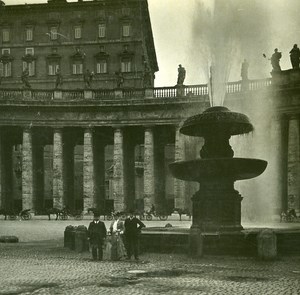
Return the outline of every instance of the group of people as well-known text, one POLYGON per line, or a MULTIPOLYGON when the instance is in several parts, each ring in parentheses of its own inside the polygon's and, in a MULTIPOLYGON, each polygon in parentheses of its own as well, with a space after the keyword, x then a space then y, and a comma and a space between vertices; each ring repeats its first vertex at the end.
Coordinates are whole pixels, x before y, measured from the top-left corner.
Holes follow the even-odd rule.
POLYGON ((92 259, 101 261, 102 259, 118 261, 116 260, 126 259, 130 260, 134 256, 135 260, 139 260, 139 235, 142 228, 146 226, 135 216, 133 211, 129 211, 129 218, 126 218, 124 223, 120 218, 120 214, 116 213, 108 231, 107 230, 104 222, 100 221, 100 216, 96 211, 94 214, 94 219, 89 225, 88 230, 88 234, 92 255, 92 259))

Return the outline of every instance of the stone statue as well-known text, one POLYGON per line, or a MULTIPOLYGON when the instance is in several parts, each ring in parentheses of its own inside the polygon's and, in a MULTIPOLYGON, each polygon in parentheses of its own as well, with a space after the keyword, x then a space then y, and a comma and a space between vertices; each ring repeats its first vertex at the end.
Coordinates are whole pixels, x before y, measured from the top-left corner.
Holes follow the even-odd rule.
POLYGON ((22 73, 21 77, 22 83, 23 83, 25 88, 29 88, 30 90, 31 86, 28 80, 29 75, 29 71, 28 68, 25 68, 22 73))
POLYGON ((60 69, 57 69, 56 74, 56 80, 55 89, 58 89, 61 85, 62 87, 63 82, 63 79, 61 74, 60 69))
POLYGON ((121 88, 121 86, 122 86, 124 82, 124 78, 121 72, 120 71, 116 71, 118 72, 115 72, 117 83, 117 88, 121 88))
POLYGON ((289 51, 290 55, 290 58, 293 70, 294 69, 299 69, 300 57, 300 50, 297 45, 298 44, 294 44, 294 45, 290 52, 289 51))
POLYGON ((89 71, 89 69, 87 69, 84 75, 84 78, 85 88, 89 88, 91 87, 91 83, 93 79, 94 73, 89 71))
POLYGON ((185 80, 186 72, 185 68, 180 64, 178 68, 178 73, 177 86, 183 86, 184 80, 185 80))
POLYGON ((281 68, 279 63, 282 56, 282 53, 277 51, 279 50, 276 48, 273 53, 270 60, 271 60, 271 64, 273 68, 273 71, 281 71, 281 68))
POLYGON ((249 64, 245 58, 244 60, 241 67, 241 76, 242 80, 248 80, 248 72, 249 64))
POLYGON ((152 87, 152 74, 149 68, 147 67, 149 66, 146 66, 144 71, 143 82, 143 87, 146 88, 152 87))

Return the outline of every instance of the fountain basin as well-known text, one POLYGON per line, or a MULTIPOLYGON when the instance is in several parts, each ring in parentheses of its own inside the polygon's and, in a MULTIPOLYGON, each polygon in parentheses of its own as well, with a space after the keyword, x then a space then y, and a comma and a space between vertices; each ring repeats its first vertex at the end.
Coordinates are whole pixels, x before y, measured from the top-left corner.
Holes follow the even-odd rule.
POLYGON ((224 179, 228 178, 234 181, 237 180, 250 179, 255 177, 263 173, 267 166, 267 161, 259 159, 237 158, 211 158, 207 159, 197 159, 189 161, 180 161, 169 164, 169 167, 173 176, 179 179, 187 181, 193 181, 200 182, 207 179, 211 180, 220 179, 220 178, 224 179))
POLYGON ((230 111, 228 108, 221 106, 214 106, 216 107, 211 107, 202 113, 193 116, 188 118, 184 123, 180 130, 181 133, 187 135, 192 136, 205 137, 209 135, 223 134, 234 135, 244 134, 253 131, 253 126, 250 122, 249 118, 245 114, 230 111))

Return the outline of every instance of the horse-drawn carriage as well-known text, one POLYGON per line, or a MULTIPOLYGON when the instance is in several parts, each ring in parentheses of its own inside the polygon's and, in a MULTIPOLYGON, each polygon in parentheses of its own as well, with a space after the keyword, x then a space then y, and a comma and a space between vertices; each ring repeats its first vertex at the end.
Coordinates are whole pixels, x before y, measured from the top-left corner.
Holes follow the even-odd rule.
POLYGON ((19 218, 22 220, 30 220, 32 217, 31 212, 30 214, 31 209, 29 209, 21 210, 20 212, 16 212, 15 210, 4 209, 0 209, 0 215, 4 215, 4 220, 8 220, 7 219, 11 220, 15 220, 19 218))
POLYGON ((82 210, 70 210, 69 208, 65 207, 63 209, 55 208, 46 208, 39 210, 37 210, 35 214, 38 215, 47 215, 49 220, 51 220, 51 215, 56 215, 55 220, 66 220, 69 218, 74 218, 77 220, 81 220, 83 219, 83 215, 82 210))
POLYGON ((293 222, 298 220, 298 217, 296 213, 295 209, 291 209, 289 210, 285 211, 287 212, 282 212, 280 216, 280 222, 293 222))

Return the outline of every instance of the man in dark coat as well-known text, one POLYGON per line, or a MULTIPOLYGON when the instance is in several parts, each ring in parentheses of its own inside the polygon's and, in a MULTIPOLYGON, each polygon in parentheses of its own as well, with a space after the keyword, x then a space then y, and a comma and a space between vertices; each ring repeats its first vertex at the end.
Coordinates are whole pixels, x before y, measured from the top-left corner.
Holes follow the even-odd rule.
POLYGON ((127 258, 130 259, 133 253, 135 260, 138 260, 139 242, 139 235, 141 231, 141 229, 146 226, 139 220, 139 219, 134 216, 134 213, 132 209, 129 213, 130 214, 128 218, 126 218, 124 225, 125 229, 124 234, 126 242, 127 258))
POLYGON ((103 257, 103 243, 106 237, 107 231, 105 225, 102 221, 99 220, 100 215, 98 213, 94 213, 94 217, 93 221, 89 224, 88 231, 88 238, 89 236, 90 245, 92 249, 92 256, 93 260, 97 260, 97 258, 101 261, 103 257))

